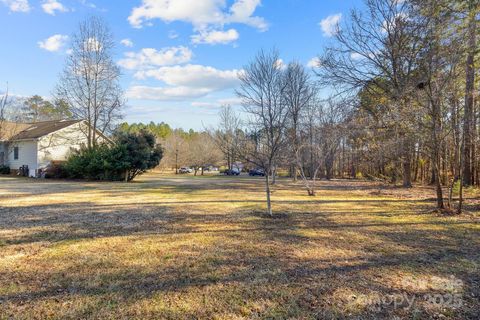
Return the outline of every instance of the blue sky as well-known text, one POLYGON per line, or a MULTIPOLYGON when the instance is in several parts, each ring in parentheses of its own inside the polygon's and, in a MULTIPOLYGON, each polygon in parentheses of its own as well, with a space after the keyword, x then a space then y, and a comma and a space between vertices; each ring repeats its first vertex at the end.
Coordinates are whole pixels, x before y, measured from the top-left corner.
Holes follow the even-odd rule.
POLYGON ((114 33, 116 43, 115 58, 122 70, 121 84, 128 98, 128 106, 124 109, 125 121, 132 122, 164 121, 176 127, 200 129, 216 123, 219 105, 228 103, 240 109, 233 90, 239 84, 236 75, 252 58, 259 49, 277 48, 284 62, 295 60, 307 65, 331 39, 332 27, 347 16, 351 8, 361 6, 361 0, 136 0, 122 1, 86 0, 0 0, 0 38, 2 42, 0 53, 0 91, 4 89, 8 81, 11 93, 21 96, 40 95, 49 97, 54 88, 68 52, 69 38, 82 20, 91 15, 98 15, 105 19, 114 33))

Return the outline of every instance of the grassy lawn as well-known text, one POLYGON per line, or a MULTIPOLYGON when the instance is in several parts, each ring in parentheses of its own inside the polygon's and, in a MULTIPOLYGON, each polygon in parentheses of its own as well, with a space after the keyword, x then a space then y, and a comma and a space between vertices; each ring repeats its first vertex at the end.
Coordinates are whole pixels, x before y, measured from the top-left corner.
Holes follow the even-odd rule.
POLYGON ((403 190, 368 182, 352 181, 321 182, 318 197, 308 197, 300 185, 283 178, 274 188, 273 199, 276 218, 267 218, 262 214, 264 206, 263 181, 255 178, 205 177, 177 177, 149 174, 130 184, 116 183, 41 181, 0 177, 0 318, 105 319, 131 318, 146 319, 366 319, 478 319, 480 312, 480 229, 478 207, 470 206, 468 214, 460 216, 442 216, 433 212, 434 203, 432 190, 418 187, 412 190, 403 190))

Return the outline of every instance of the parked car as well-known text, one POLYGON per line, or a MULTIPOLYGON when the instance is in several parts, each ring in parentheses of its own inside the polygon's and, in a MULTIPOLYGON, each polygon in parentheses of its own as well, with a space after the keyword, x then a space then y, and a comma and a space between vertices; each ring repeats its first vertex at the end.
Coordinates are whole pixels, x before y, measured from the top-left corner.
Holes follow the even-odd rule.
POLYGON ((236 168, 231 168, 233 169, 227 169, 224 171, 223 172, 224 175, 230 175, 228 176, 234 175, 238 175, 236 176, 240 175, 240 170, 236 168))
POLYGON ((265 176, 265 173, 263 169, 251 169, 253 170, 249 170, 249 176, 265 176))
POLYGON ((182 167, 179 169, 179 173, 184 174, 188 173, 192 173, 194 171, 191 168, 187 167, 182 167))
POLYGON ((205 171, 209 172, 213 171, 217 171, 219 170, 218 167, 212 166, 206 166, 202 169, 205 171))

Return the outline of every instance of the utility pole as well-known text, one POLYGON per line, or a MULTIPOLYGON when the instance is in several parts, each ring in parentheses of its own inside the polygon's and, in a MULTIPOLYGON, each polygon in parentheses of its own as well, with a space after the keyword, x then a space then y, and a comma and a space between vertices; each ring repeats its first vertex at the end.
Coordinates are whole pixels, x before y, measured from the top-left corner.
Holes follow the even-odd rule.
POLYGON ((178 148, 176 148, 175 153, 175 174, 178 174, 178 148))

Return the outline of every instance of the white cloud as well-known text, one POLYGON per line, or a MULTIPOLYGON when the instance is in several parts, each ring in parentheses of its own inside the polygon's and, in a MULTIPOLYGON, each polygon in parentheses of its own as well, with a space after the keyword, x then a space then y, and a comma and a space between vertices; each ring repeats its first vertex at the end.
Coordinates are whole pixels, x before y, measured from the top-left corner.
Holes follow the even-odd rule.
POLYGON ((225 0, 204 0, 200 1, 182 0, 143 0, 141 6, 133 8, 128 20, 133 27, 140 28, 147 21, 154 19, 160 19, 165 22, 182 21, 192 24, 196 30, 203 30, 210 26, 221 26, 231 23, 239 23, 249 25, 254 27, 261 31, 267 31, 268 25, 262 17, 253 16, 255 10, 260 4, 261 0, 236 0, 231 7, 226 10, 225 0))
POLYGON ((68 39, 68 36, 59 34, 56 34, 42 41, 38 42, 39 47, 48 51, 53 52, 59 51, 59 50, 63 48, 66 43, 68 39))
POLYGON ((4 5, 8 7, 11 12, 29 12, 31 9, 30 5, 28 1, 29 0, 0 0, 4 5))
POLYGON ((179 37, 178 33, 174 30, 170 30, 168 33, 168 38, 173 39, 175 39, 179 37))
POLYGON ((315 58, 310 59, 307 64, 308 67, 312 68, 316 68, 320 66, 320 59, 317 57, 313 57, 315 58))
POLYGON ((208 66, 188 64, 184 66, 178 66, 162 67, 157 69, 145 70, 137 72, 135 76, 139 79, 153 78, 162 81, 167 84, 173 86, 183 86, 199 88, 207 88, 211 91, 217 90, 221 90, 234 87, 238 82, 238 74, 239 70, 221 70, 208 66))
POLYGON ((360 54, 355 52, 352 52, 350 55, 351 59, 354 60, 359 60, 363 59, 363 55, 360 54))
POLYGON ((123 39, 119 42, 126 47, 133 47, 133 42, 129 39, 123 39))
POLYGON ((129 52, 125 53, 125 58, 120 60, 118 64, 126 69, 133 70, 146 69, 155 67, 186 63, 190 61, 193 55, 192 51, 186 47, 181 46, 177 47, 170 47, 159 50, 151 48, 145 48, 138 52, 129 52))
POLYGON ((261 0, 237 0, 230 9, 230 15, 227 19, 227 22, 234 23, 243 23, 254 27, 261 31, 266 31, 268 28, 268 24, 262 17, 252 16, 257 7, 261 4, 261 0))
POLYGON ((232 98, 219 99, 217 102, 221 105, 240 105, 242 103, 242 99, 237 97, 230 97, 232 98))
POLYGON ((86 0, 79 0, 82 5, 93 9, 95 9, 98 7, 93 3, 89 2, 86 0))
POLYGON ((41 5, 44 12, 51 15, 55 15, 55 11, 62 12, 68 12, 69 10, 61 3, 56 0, 47 0, 45 1, 44 1, 42 5, 41 5))
POLYGON ((191 103, 192 108, 193 107, 208 108, 214 108, 219 107, 218 103, 212 102, 205 102, 199 101, 195 101, 191 103))
POLYGON ((153 78, 162 81, 165 85, 160 87, 144 86, 134 86, 127 91, 127 97, 137 99, 160 100, 166 101, 169 100, 180 100, 198 98, 203 97, 213 92, 220 91, 232 88, 238 85, 238 70, 219 70, 210 66, 196 65, 187 65, 183 66, 162 67, 157 69, 145 70, 137 72, 136 77, 139 79, 153 78))
POLYGON ((322 20, 319 24, 323 32, 324 36, 328 37, 332 37, 337 31, 338 25, 341 19, 342 15, 343 14, 339 13, 337 14, 328 16, 328 17, 322 20))
POLYGON ((230 29, 226 31, 200 31, 199 34, 193 35, 191 38, 193 43, 198 44, 226 44, 230 42, 235 41, 239 38, 239 33, 234 29, 230 29))
POLYGON ((133 86, 127 90, 126 97, 131 99, 148 100, 173 101, 178 101, 187 99, 198 98, 204 96, 210 92, 208 89, 202 88, 176 87, 160 87, 138 86, 133 86))
POLYGON ((215 108, 219 108, 224 105, 238 106, 241 105, 242 101, 240 98, 232 97, 230 98, 217 99, 213 101, 209 100, 205 101, 194 101, 189 104, 193 107, 206 108, 211 109, 215 108))
POLYGON ((286 64, 284 63, 283 59, 278 59, 275 63, 275 67, 278 69, 282 69, 282 70, 286 68, 286 64))

